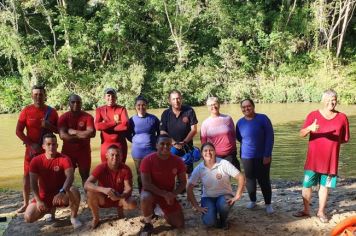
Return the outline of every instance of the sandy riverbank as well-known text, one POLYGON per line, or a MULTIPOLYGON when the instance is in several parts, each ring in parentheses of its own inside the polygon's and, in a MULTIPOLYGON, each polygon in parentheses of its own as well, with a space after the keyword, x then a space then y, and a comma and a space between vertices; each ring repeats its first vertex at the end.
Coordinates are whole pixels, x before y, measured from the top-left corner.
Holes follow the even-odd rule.
MULTIPOLYGON (((185 195, 180 196, 180 200, 184 208, 184 212, 186 221, 186 228, 182 231, 173 230, 160 218, 154 222, 155 230, 155 234, 160 235, 205 235, 209 234, 214 235, 284 235, 328 235, 332 228, 342 220, 352 215, 356 215, 356 179, 340 180, 337 188, 331 192, 328 203, 328 213, 331 218, 328 224, 321 223, 318 218, 314 216, 309 218, 296 218, 292 216, 292 213, 302 208, 301 188, 300 183, 283 181, 273 181, 273 205, 276 212, 272 215, 267 215, 264 208, 261 193, 258 191, 258 206, 252 210, 245 209, 248 199, 247 193, 244 193, 243 198, 238 202, 234 206, 229 217, 230 229, 226 231, 215 229, 205 229, 201 223, 200 216, 192 210, 191 206, 187 203, 185 195)), ((101 216, 104 219, 97 229, 91 231, 89 225, 91 218, 91 213, 84 203, 81 204, 79 218, 85 225, 81 228, 74 231, 69 221, 69 216, 70 212, 68 208, 58 209, 56 215, 57 219, 55 223, 49 223, 42 220, 32 224, 24 223, 23 214, 17 215, 13 213, 21 204, 21 193, 13 191, 0 192, 0 215, 13 215, 13 218, 9 224, 4 234, 5 236, 22 235, 91 235, 95 236, 116 235, 137 235, 142 226, 140 212, 137 210, 126 213, 126 218, 122 219, 117 219, 115 209, 101 210, 101 216)), ((313 211, 312 214, 315 215, 318 204, 315 190, 312 206, 313 211)), ((134 196, 138 197, 136 191, 134 196)), ((199 194, 197 189, 196 196, 199 194)))

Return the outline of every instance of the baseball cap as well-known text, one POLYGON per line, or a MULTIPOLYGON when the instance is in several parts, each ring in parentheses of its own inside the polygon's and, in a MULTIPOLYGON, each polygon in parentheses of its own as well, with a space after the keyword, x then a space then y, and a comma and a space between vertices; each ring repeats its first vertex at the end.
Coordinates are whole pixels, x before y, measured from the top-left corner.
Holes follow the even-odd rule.
POLYGON ((107 94, 112 94, 116 96, 117 93, 115 89, 113 88, 106 88, 104 91, 104 95, 107 94))

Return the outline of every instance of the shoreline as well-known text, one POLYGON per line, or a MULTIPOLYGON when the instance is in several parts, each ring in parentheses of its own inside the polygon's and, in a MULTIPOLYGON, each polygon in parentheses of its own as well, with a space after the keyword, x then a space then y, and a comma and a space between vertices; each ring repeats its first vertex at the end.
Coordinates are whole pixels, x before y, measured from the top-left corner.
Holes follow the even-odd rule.
MULTIPOLYGON (((202 225, 200 217, 192 208, 186 199, 186 195, 179 195, 178 198, 182 205, 184 212, 186 225, 184 230, 179 231, 170 228, 161 217, 154 222, 155 230, 153 235, 200 235, 204 234, 227 235, 302 235, 329 235, 331 231, 337 223, 350 216, 356 215, 356 178, 351 178, 347 179, 340 179, 335 190, 331 190, 329 195, 327 213, 330 218, 329 223, 321 223, 315 215, 318 205, 317 193, 315 189, 313 192, 311 217, 307 218, 296 218, 291 215, 302 208, 301 185, 300 181, 272 180, 272 202, 275 212, 273 215, 267 215, 265 211, 262 195, 259 188, 257 194, 257 207, 252 210, 246 209, 246 205, 249 201, 247 192, 245 191, 241 200, 237 202, 231 210, 229 218, 230 229, 226 231, 219 229, 207 229, 202 225)), ((56 213, 57 222, 53 223, 46 222, 42 219, 32 224, 24 223, 23 214, 18 215, 14 214, 16 210, 22 203, 22 197, 21 192, 11 190, 0 192, 0 199, 1 203, 0 212, 0 216, 13 216, 13 219, 9 222, 3 236, 18 235, 91 235, 95 236, 114 235, 136 235, 144 225, 139 221, 143 220, 138 209, 124 213, 126 218, 121 219, 117 219, 115 208, 100 210, 101 222, 99 226, 93 230, 90 229, 91 213, 86 204, 82 201, 80 206, 78 218, 83 222, 83 227, 74 231, 70 223, 69 218, 70 212, 69 208, 59 208, 56 213)), ((198 187, 195 191, 197 199, 200 199, 200 188, 198 187)), ((132 195, 138 199, 138 192, 136 188, 132 195)))

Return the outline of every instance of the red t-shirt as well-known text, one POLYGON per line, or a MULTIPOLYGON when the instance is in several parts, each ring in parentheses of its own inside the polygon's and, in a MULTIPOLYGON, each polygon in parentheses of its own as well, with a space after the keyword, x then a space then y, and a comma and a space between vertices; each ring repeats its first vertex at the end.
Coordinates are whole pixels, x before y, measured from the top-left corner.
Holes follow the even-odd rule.
POLYGON ((151 175, 151 180, 154 185, 159 188, 163 190, 170 191, 174 190, 176 176, 180 174, 186 172, 186 167, 184 163, 180 157, 171 154, 171 156, 167 159, 163 160, 159 158, 156 152, 147 155, 142 161, 140 165, 140 170, 142 173, 146 173, 151 175))
POLYGON ((69 158, 61 153, 57 153, 56 158, 47 159, 45 154, 41 154, 33 158, 30 164, 30 172, 34 173, 38 175, 39 183, 39 194, 41 199, 45 199, 46 197, 56 195, 62 187, 66 179, 65 170, 69 168, 72 168, 72 164, 69 158))
POLYGON ((106 142, 110 143, 121 142, 126 142, 124 133, 128 128, 128 121, 129 121, 127 112, 126 108, 118 105, 110 106, 105 105, 96 109, 95 126, 96 129, 101 131, 101 137, 102 143, 106 142), (117 126, 114 120, 114 115, 118 115, 120 122, 117 126))
POLYGON ((92 175, 98 180, 99 186, 105 187, 109 187, 114 189, 121 194, 124 190, 124 180, 128 180, 132 186, 132 173, 130 168, 126 165, 122 163, 120 165, 118 170, 111 170, 108 166, 106 162, 101 164, 100 164, 93 170, 92 175))
MULTIPOLYGON (((78 130, 83 131, 90 127, 94 129, 94 118, 89 114, 83 111, 81 111, 79 115, 75 115, 71 112, 67 112, 60 116, 58 123, 58 129, 62 128, 78 130)), ((90 138, 86 138, 88 139, 82 139, 72 140, 69 142, 64 140, 63 142, 62 153, 69 155, 70 155, 70 153, 78 151, 78 150, 83 151, 83 150, 90 151, 90 138)))
POLYGON ((304 123, 303 128, 305 128, 312 124, 316 118, 319 129, 315 132, 310 132, 309 142, 307 156, 304 169, 324 174, 328 174, 337 175, 338 171, 338 162, 339 158, 340 144, 348 141, 350 136, 349 129, 349 125, 348 120, 345 114, 338 112, 335 117, 329 120, 323 117, 321 113, 317 110, 310 113, 307 117, 304 123))
MULTIPOLYGON (((39 108, 32 104, 25 107, 21 112, 19 117, 18 122, 25 124, 27 137, 31 142, 40 144, 41 134, 43 132, 42 135, 46 133, 47 133, 45 129, 42 130, 41 123, 42 119, 44 119, 48 108, 48 105, 43 108, 39 108)), ((56 126, 57 124, 58 119, 58 115, 56 110, 52 108, 50 114, 48 118, 48 121, 52 124, 56 126)))

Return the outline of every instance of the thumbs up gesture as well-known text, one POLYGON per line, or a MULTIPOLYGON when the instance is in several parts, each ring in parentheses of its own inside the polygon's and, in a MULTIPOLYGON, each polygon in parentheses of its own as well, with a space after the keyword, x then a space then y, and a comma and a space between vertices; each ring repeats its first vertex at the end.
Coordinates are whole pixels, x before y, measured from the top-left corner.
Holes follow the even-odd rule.
POLYGON ((317 124, 317 120, 316 118, 312 124, 308 126, 308 129, 313 132, 315 132, 319 129, 319 125, 317 124))

